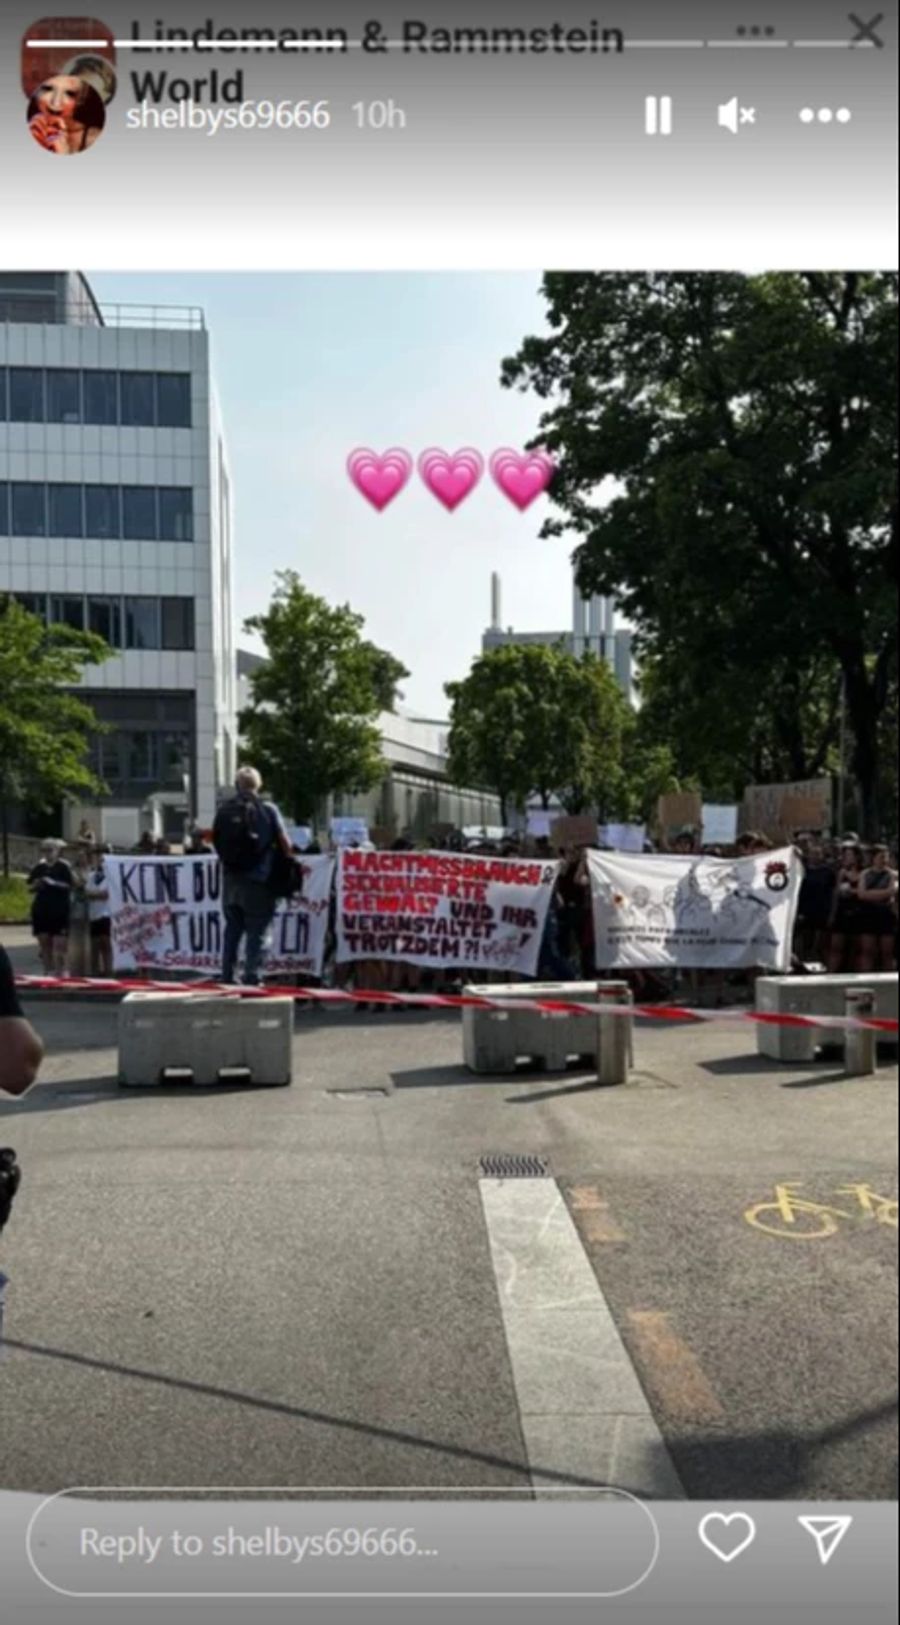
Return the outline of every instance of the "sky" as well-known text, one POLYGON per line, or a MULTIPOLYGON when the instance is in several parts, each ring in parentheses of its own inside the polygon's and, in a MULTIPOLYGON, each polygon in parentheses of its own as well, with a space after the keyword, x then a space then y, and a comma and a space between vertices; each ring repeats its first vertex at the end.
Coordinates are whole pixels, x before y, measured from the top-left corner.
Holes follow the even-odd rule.
POLYGON ((308 587, 332 603, 348 603, 365 617, 367 636, 399 657, 412 674, 403 686, 402 709, 437 718, 448 714, 443 683, 466 675, 490 621, 490 573, 499 571, 503 587, 502 623, 522 631, 571 627, 571 540, 538 538, 551 504, 544 496, 522 515, 497 489, 488 476, 453 514, 446 511, 416 477, 381 515, 356 492, 345 471, 347 456, 357 446, 406 448, 415 457, 428 447, 477 447, 486 458, 499 447, 522 448, 538 427, 540 401, 499 387, 500 363, 525 337, 545 329, 539 271, 532 274, 97 274, 87 273, 100 301, 203 306, 212 338, 213 363, 225 424, 235 495, 235 596, 240 646, 259 647, 239 624, 267 606, 277 570, 293 568, 308 587))

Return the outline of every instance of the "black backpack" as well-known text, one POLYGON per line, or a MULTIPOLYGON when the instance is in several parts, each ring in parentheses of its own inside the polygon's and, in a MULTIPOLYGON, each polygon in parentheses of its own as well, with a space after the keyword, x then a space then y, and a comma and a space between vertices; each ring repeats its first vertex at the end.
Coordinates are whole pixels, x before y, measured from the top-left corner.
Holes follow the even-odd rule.
POLYGON ((224 803, 216 813, 213 829, 213 844, 225 871, 249 872, 257 866, 272 843, 273 835, 271 822, 262 804, 256 796, 239 795, 224 803))

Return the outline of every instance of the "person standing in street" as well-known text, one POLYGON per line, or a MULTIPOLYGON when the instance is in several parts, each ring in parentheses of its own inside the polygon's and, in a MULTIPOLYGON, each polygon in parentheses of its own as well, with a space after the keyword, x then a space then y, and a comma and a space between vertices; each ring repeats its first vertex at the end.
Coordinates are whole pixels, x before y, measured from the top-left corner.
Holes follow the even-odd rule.
POLYGON ((41 858, 28 875, 27 883, 33 898, 31 913, 32 931, 38 942, 43 970, 46 975, 65 976, 67 969, 67 956, 71 893, 73 884, 72 868, 61 856, 65 843, 56 839, 48 839, 41 842, 41 858))
POLYGON ((263 968, 266 946, 279 895, 273 876, 280 857, 293 860, 292 846, 277 806, 261 798, 262 779, 253 767, 241 767, 235 779, 235 795, 218 809, 213 827, 213 843, 223 870, 223 908, 225 920, 222 972, 223 983, 234 983, 241 944, 245 944, 244 984, 258 985, 263 968))
POLYGON ((16 1096, 24 1094, 36 1078, 43 1056, 43 1045, 24 1015, 17 995, 12 967, 6 952, 0 947, 0 1091, 16 1096))

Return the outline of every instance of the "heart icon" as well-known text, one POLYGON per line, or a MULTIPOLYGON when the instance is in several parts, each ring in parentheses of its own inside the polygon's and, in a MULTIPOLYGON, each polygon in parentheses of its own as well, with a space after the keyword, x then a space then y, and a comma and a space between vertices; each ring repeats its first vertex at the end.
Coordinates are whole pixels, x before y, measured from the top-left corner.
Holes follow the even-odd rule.
POLYGON ((471 448, 464 448, 451 455, 440 448, 431 448, 421 454, 418 465, 420 476, 427 487, 451 513, 470 495, 480 480, 484 470, 484 460, 479 452, 471 448))
POLYGON ((757 1528, 753 1519, 744 1513, 723 1514, 713 1513, 704 1518, 699 1527, 700 1539, 714 1555, 726 1564, 730 1564, 752 1545, 756 1538, 757 1528))
POLYGON ((408 452, 400 448, 393 448, 380 455, 368 448, 362 447, 353 451, 347 459, 347 471, 352 482, 363 496, 381 513, 404 488, 410 479, 414 462, 408 452))
POLYGON ((556 463, 550 454, 541 450, 519 453, 509 448, 502 448, 493 454, 490 461, 491 474, 499 488, 509 500, 523 512, 547 489, 556 471, 556 463))

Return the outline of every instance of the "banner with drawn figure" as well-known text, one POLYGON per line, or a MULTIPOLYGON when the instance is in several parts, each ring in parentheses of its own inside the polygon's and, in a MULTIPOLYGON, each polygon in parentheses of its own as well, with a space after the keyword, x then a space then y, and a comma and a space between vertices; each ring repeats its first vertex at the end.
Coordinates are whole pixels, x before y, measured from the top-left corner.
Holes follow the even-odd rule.
POLYGON ((785 972, 790 969, 792 940, 803 868, 792 847, 740 859, 726 860, 686 855, 625 856, 602 852, 588 852, 598 967, 605 968, 680 967, 689 968, 740 968, 757 966, 785 972))
MULTIPOLYGON (((104 867, 110 902, 114 969, 194 970, 213 977, 221 968, 224 923, 220 864, 214 855, 152 857, 134 856, 105 856, 104 867)), ((271 931, 266 972, 319 977, 322 973, 334 863, 333 857, 317 856, 302 858, 303 895, 279 903, 271 931)))
POLYGON ((402 961, 432 968, 461 967, 468 971, 489 970, 535 976, 539 951, 558 865, 554 862, 431 852, 390 852, 345 850, 340 854, 338 876, 337 957, 340 962, 371 959, 402 961))

